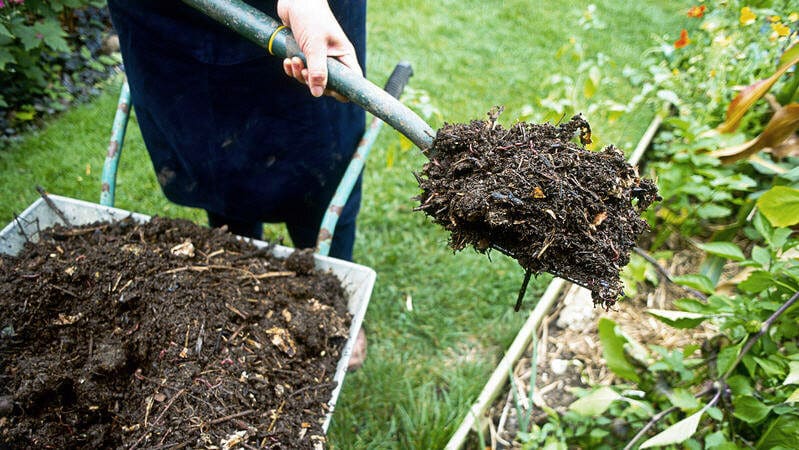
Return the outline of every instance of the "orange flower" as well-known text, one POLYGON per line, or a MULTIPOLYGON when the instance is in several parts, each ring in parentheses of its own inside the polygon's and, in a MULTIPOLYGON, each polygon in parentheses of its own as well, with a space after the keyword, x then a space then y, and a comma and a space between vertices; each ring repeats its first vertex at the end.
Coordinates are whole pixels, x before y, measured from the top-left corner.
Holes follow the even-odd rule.
POLYGON ((680 33, 680 36, 678 40, 674 42, 674 46, 677 50, 678 49, 682 48, 688 45, 691 41, 688 36, 687 30, 686 29, 682 29, 680 33))
POLYGON ((701 5, 699 6, 694 6, 689 9, 687 13, 687 16, 691 18, 699 18, 703 17, 706 10, 706 6, 705 5, 701 5))

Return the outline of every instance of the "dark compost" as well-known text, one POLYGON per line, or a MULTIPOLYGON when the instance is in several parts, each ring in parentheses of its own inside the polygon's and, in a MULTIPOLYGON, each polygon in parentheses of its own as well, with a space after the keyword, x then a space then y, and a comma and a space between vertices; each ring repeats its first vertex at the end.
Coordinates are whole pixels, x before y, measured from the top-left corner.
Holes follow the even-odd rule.
POLYGON ((595 153, 586 149, 591 134, 589 124, 579 115, 560 125, 517 123, 507 129, 498 124, 495 113, 487 120, 476 120, 466 124, 447 124, 438 131, 429 154, 431 158, 417 177, 422 191, 418 208, 450 232, 450 246, 458 251, 471 244, 479 253, 494 249, 514 257, 523 268, 533 273, 548 272, 590 288, 595 304, 611 307, 622 292, 619 270, 629 262, 629 255, 640 234, 649 228, 639 214, 658 198, 656 185, 650 180, 640 178, 636 170, 625 161, 623 153, 613 145, 595 153))
POLYGON ((341 284, 333 274, 314 271, 311 251, 297 251, 284 261, 271 256, 268 249, 261 249, 224 231, 200 227, 186 221, 157 218, 143 225, 129 220, 73 228, 57 227, 41 232, 42 238, 37 244, 28 244, 19 256, 0 258, 0 378, 0 447, 12 449, 137 448, 322 448, 325 440, 321 425, 335 384, 332 380, 348 330, 350 318, 341 284))

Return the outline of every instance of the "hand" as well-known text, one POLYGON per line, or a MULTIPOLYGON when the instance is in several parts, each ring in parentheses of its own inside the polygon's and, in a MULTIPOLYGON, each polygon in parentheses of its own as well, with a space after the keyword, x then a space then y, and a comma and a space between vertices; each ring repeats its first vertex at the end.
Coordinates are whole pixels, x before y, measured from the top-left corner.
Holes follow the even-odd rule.
POLYGON ((318 97, 325 94, 346 102, 346 97, 327 89, 327 57, 334 57, 350 68, 362 73, 354 48, 335 18, 326 0, 278 0, 277 11, 284 25, 289 27, 306 58, 307 68, 299 57, 287 58, 283 61, 284 72, 289 76, 308 86, 312 95, 318 97))

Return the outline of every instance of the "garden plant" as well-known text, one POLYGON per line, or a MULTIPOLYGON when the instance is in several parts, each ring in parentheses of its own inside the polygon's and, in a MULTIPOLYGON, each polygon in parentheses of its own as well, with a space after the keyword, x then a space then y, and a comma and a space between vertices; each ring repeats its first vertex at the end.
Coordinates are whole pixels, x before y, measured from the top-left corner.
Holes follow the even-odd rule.
MULTIPOLYGON (((515 441, 523 448, 697 448, 720 449, 749 448, 795 448, 799 433, 799 355, 797 345, 799 334, 799 242, 794 231, 799 221, 799 149, 797 145, 799 82, 797 75, 799 15, 795 2, 700 2, 683 11, 684 22, 671 41, 663 41, 649 52, 643 69, 627 72, 631 80, 641 81, 642 93, 634 101, 664 101, 666 117, 642 170, 656 178, 663 200, 649 215, 652 234, 640 243, 647 248, 626 273, 633 292, 655 283, 679 284, 667 309, 649 309, 647 313, 682 334, 687 343, 671 348, 635 339, 611 314, 599 319, 597 331, 607 366, 615 375, 615 383, 583 390, 568 408, 558 411, 543 405, 546 418, 533 422, 531 410, 519 408, 520 428, 515 441), (686 250, 701 256, 689 273, 671 277, 661 263, 686 250)), ((638 306, 621 302, 620 308, 638 306)))

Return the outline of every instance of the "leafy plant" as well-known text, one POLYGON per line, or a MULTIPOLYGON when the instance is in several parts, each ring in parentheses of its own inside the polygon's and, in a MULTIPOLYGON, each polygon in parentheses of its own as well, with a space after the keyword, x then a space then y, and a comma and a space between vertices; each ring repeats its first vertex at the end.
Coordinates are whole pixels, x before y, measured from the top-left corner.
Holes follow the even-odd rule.
POLYGON ((119 58, 101 54, 102 33, 110 27, 102 0, 14 0, 2 2, 0 9, 0 114, 0 136, 14 134, 15 129, 42 116, 63 110, 67 104, 76 99, 82 99, 97 92, 94 85, 108 76, 110 67, 119 64, 119 58))

